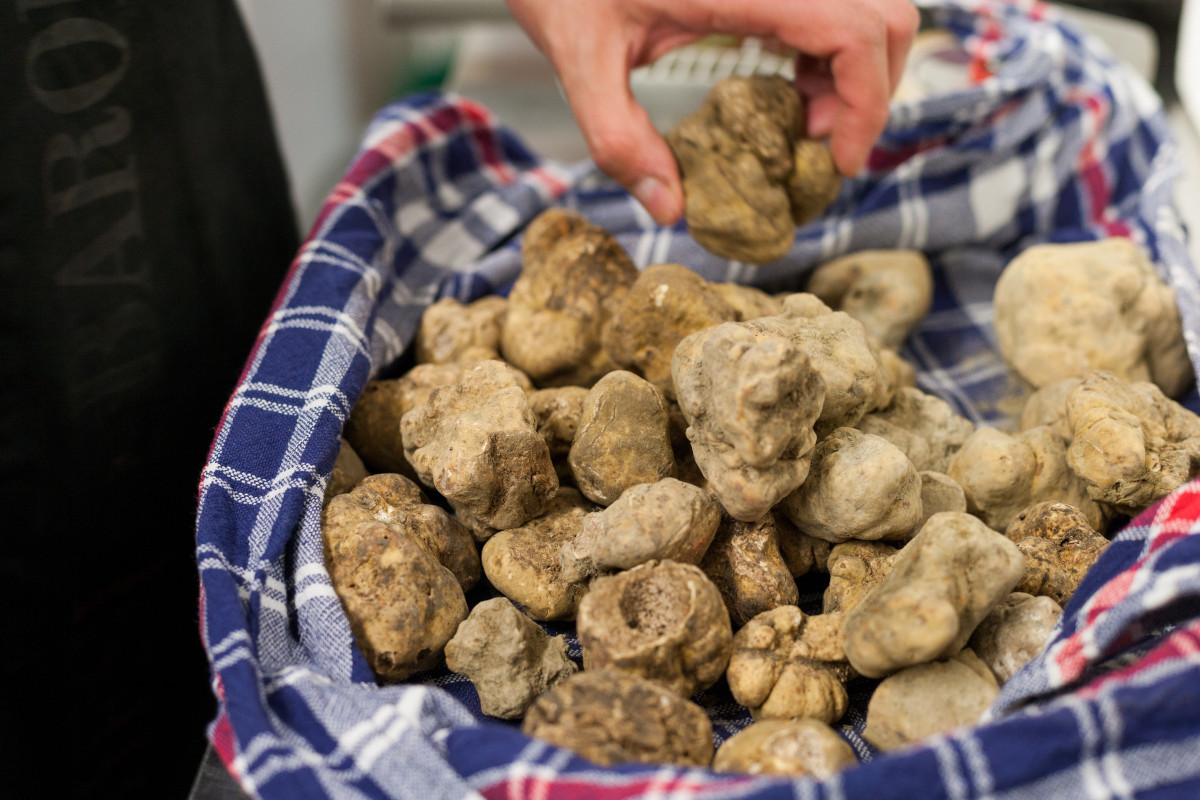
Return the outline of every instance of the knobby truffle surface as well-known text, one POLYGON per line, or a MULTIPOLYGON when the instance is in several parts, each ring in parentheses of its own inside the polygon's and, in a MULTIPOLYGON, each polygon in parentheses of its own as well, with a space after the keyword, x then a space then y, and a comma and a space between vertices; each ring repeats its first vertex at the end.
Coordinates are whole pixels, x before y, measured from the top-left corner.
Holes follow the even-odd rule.
POLYGON ((728 613, 717 589, 697 566, 669 561, 650 562, 620 573, 596 579, 578 608, 577 627, 585 669, 617 668, 656 681, 684 698, 715 683, 728 665, 732 635, 728 613))
POLYGON ((796 227, 821 214, 836 197, 841 184, 829 150, 824 145, 802 139, 803 113, 797 92, 785 79, 776 76, 729 77, 716 84, 701 107, 668 133, 667 140, 677 160, 683 182, 686 221, 693 238, 711 252, 729 258, 756 263, 767 263, 785 256, 795 237, 796 227))
POLYGON ((624 762, 663 763, 702 767, 710 764, 714 750, 711 722, 702 708, 653 681, 624 671, 610 669, 588 669, 572 676, 539 697, 527 711, 522 728, 525 734, 571 750, 584 758, 603 766, 624 762))

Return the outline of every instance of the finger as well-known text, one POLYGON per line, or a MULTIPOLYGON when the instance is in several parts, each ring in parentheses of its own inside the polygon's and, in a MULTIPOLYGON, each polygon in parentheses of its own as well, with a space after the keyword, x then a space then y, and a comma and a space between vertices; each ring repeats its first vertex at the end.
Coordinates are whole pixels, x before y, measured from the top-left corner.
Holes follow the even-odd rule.
POLYGON ((593 52, 591 58, 580 52, 562 57, 559 62, 559 76, 575 117, 597 166, 627 189, 646 209, 659 224, 669 225, 678 221, 683 211, 683 197, 677 165, 669 147, 633 95, 628 82, 629 67, 620 51, 610 48, 602 52, 593 52))
POLYGON ((837 97, 828 59, 818 58, 799 53, 795 60, 795 75, 794 84, 798 92, 804 99, 805 130, 808 138, 823 139, 831 133, 840 101, 837 97))
POLYGON ((885 44, 886 35, 881 22, 878 27, 862 28, 864 35, 832 55, 831 70, 840 105, 835 114, 830 145, 836 165, 843 175, 852 176, 858 174, 870 150, 882 132, 888 118, 888 102, 891 91, 885 44))

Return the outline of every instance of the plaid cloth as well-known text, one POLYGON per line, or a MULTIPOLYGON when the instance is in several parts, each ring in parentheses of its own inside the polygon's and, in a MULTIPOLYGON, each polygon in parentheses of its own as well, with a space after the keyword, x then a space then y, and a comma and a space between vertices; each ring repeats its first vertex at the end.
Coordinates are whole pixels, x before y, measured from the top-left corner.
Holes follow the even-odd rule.
MULTIPOLYGON (((867 685, 856 687, 843 731, 865 763, 825 782, 716 775, 705 770, 643 765, 601 769, 481 716, 470 683, 443 670, 411 685, 378 687, 356 647, 323 563, 319 523, 322 498, 348 412, 369 378, 396 375, 424 308, 439 297, 471 298, 507 291, 518 273, 520 231, 551 204, 574 208, 614 233, 639 266, 669 261, 686 264, 708 279, 749 283, 774 291, 799 288, 813 264, 869 246, 916 248, 928 253, 935 267, 935 307, 902 353, 919 368, 919 384, 979 424, 1004 422, 997 402, 1013 390, 991 330, 991 293, 997 273, 1011 256, 1033 243, 1126 235, 1145 247, 1177 291, 1193 360, 1200 354, 1200 288, 1170 196, 1177 163, 1159 103, 1143 82, 1040 5, 945 0, 934 4, 940 23, 959 36, 981 81, 966 91, 896 106, 864 175, 848 182, 827 215, 801 230, 788 257, 767 267, 720 260, 698 247, 682 227, 659 229, 626 193, 586 163, 566 167, 537 157, 478 105, 462 98, 432 94, 408 99, 381 111, 294 262, 221 421, 202 480, 197 530, 202 628, 220 710, 208 731, 216 751, 247 792, 263 798, 746 798, 1197 797, 1200 791, 1200 485, 1193 483, 1141 515, 1120 533, 1068 606, 1048 649, 1008 683, 983 724, 883 757, 859 738, 867 685)), ((718 688, 700 696, 722 740, 750 721, 718 688)))

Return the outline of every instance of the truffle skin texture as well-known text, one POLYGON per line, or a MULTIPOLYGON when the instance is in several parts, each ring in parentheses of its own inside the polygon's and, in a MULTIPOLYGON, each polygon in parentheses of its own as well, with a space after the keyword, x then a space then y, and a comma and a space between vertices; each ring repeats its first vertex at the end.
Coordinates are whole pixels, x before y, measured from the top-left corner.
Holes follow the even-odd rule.
POLYGON ((578 429, 583 403, 589 390, 575 385, 537 390, 529 394, 529 402, 536 419, 538 432, 545 440, 561 484, 572 484, 574 480, 568 460, 569 451, 578 429))
POLYGON ((812 571, 828 572, 827 562, 833 545, 829 542, 803 533, 781 512, 773 509, 771 516, 777 529, 781 554, 785 564, 793 577, 798 578, 812 571))
POLYGON ((1094 370, 1107 370, 1127 381, 1153 381, 1169 396, 1178 396, 1192 381, 1192 368, 1186 350, 1174 291, 1157 276, 1153 266, 1134 242, 1124 238, 1110 238, 1102 241, 1041 245, 1029 248, 1011 261, 997 280, 994 296, 996 332, 1001 351, 1015 372, 1036 388, 1068 376, 1084 376, 1094 370))
POLYGON ((326 504, 334 497, 349 491, 359 482, 370 474, 367 470, 361 459, 349 444, 343 439, 340 444, 339 451, 326 486, 323 500, 326 504))
POLYGON ((685 215, 690 233, 700 245, 719 256, 756 263, 774 262, 786 254, 794 240, 796 227, 821 214, 836 197, 841 184, 827 147, 801 140, 803 114, 797 93, 788 81, 776 76, 730 77, 716 84, 701 107, 668 133, 667 139, 679 165, 685 195, 685 215))
POLYGON ((806 286, 807 291, 818 296, 831 308, 844 311, 862 323, 868 335, 880 346, 893 349, 898 348, 931 307, 933 287, 932 273, 927 259, 918 251, 898 250, 865 250, 846 255, 819 266, 811 275, 806 286))
POLYGON ((1109 541, 1091 527, 1086 517, 1079 509, 1065 503, 1043 502, 1026 509, 1014 519, 1006 531, 1007 538, 1016 543, 1026 559, 1024 575, 1015 587, 1015 591, 1052 598, 1059 606, 1065 605, 1074 593, 1090 568, 1098 560, 1109 541))
POLYGON ((528 615, 537 620, 559 620, 573 618, 587 589, 586 583, 568 581, 562 576, 559 555, 561 547, 579 533, 586 515, 597 508, 573 488, 561 488, 543 514, 517 528, 498 532, 485 543, 481 552, 483 571, 492 585, 509 599, 523 607, 528 615))
POLYGON ((796 605, 799 599, 796 583, 780 551, 779 536, 773 516, 767 513, 756 522, 744 522, 725 516, 712 542, 699 565, 716 585, 724 600, 734 628, 740 628, 758 614, 783 605, 796 605))
POLYGON ((857 763, 857 758, 849 744, 828 725, 814 718, 792 720, 765 720, 753 723, 724 742, 718 749, 713 762, 713 768, 716 772, 773 775, 810 776, 821 781, 857 763))
POLYGON ((670 422, 667 400, 654 385, 628 371, 616 369, 597 381, 583 401, 577 431, 568 455, 568 462, 577 487, 592 501, 605 506, 612 504, 631 486, 658 481, 676 475, 676 465, 670 439, 670 422))
POLYGON ((947 511, 931 517, 922 530, 898 554, 888 577, 847 614, 842 633, 847 658, 856 671, 868 677, 881 677, 906 667, 950 656, 963 648, 977 625, 1002 598, 1006 597, 1024 573, 1024 558, 1015 545, 972 516, 947 511))
POLYGON ((637 485, 625 491, 615 503, 603 510, 587 515, 577 536, 562 547, 559 555, 565 580, 580 581, 602 572, 628 569, 648 561, 665 559, 693 564, 699 561, 711 543, 721 521, 720 506, 710 492, 671 477, 654 483, 637 485))
POLYGON ((844 684, 854 673, 846 661, 840 638, 842 615, 805 616, 796 606, 782 606, 755 617, 735 634, 727 678, 734 700, 748 708, 755 719, 814 718, 830 724, 840 718, 846 711, 848 699, 844 684))
POLYGON ((1013 592, 998 605, 980 624, 970 639, 970 647, 989 668, 1001 686, 1043 649, 1062 613, 1062 607, 1050 597, 1037 597, 1021 592, 1013 592))
POLYGON ((987 666, 971 650, 965 650, 948 659, 910 667, 887 678, 877 686, 868 706, 866 727, 862 737, 881 751, 891 751, 934 735, 961 726, 975 723, 999 693, 999 687, 987 666))
POLYGON ((415 342, 415 356, 418 363, 455 363, 466 355, 475 360, 499 358, 500 337, 508 305, 506 298, 490 294, 466 305, 451 297, 440 299, 427 308, 422 315, 415 342))
POLYGON ((373 521, 387 525, 394 533, 411 538, 442 565, 452 572, 465 591, 470 590, 479 580, 481 569, 478 552, 470 533, 456 520, 439 507, 428 504, 418 485, 401 475, 385 473, 366 477, 351 491, 333 498, 323 511, 322 526, 327 540, 336 551, 345 531, 363 523, 373 521))
POLYGON ((582 387, 566 386, 537 390, 529 395, 530 406, 537 420, 538 431, 546 442, 552 457, 565 457, 568 453, 578 430, 583 403, 588 394, 588 390, 582 387))
POLYGON ((912 532, 922 517, 921 479, 911 462, 899 449, 884 439, 849 428, 838 428, 814 448, 808 477, 802 486, 782 501, 780 508, 804 533, 836 543, 848 540, 902 539, 912 532))
POLYGON ((740 321, 778 314, 782 308, 782 299, 767 293, 757 288, 737 283, 725 282, 723 283, 710 283, 711 287, 735 309, 736 315, 736 321, 740 321))
POLYGON ((996 531, 1004 531, 1019 512, 1030 505, 1046 501, 1066 502, 1083 510, 1093 526, 1101 526, 1106 514, 1088 494, 1086 485, 1068 465, 1068 443, 1050 427, 1037 427, 1011 436, 993 428, 979 428, 964 444, 951 460, 947 470, 948 475, 963 487, 968 509, 996 531))
POLYGON ((827 563, 831 580, 823 595, 823 610, 825 614, 848 613, 857 607, 870 591, 883 582, 892 570, 898 549, 894 546, 881 542, 848 541, 834 546, 830 552, 827 563))
POLYGON ((810 365, 824 378, 825 400, 814 428, 819 440, 841 426, 853 427, 869 412, 886 406, 892 398, 892 388, 876 347, 870 342, 862 325, 844 312, 834 312, 813 294, 797 293, 785 297, 781 315, 747 321, 744 325, 756 332, 773 332, 785 336, 808 356, 810 365))
POLYGON ((541 513, 558 488, 558 479, 545 442, 537 432, 536 421, 516 371, 499 360, 481 361, 464 370, 456 384, 436 389, 425 404, 405 414, 400 422, 406 454, 422 482, 445 497, 477 539, 485 539, 497 530, 516 527, 541 513))
POLYGON ((922 517, 914 531, 918 531, 933 514, 945 511, 960 512, 968 512, 965 493, 958 483, 943 473, 928 470, 920 473, 921 483, 922 517))
POLYGON ((738 320, 738 312, 713 285, 685 266, 674 264, 649 265, 639 276, 627 294, 613 306, 613 312, 602 332, 602 342, 607 353, 619 367, 635 372, 658 387, 670 399, 677 399, 671 371, 672 356, 679 343, 690 334, 718 324, 738 320))
POLYGON ((913 387, 897 388, 888 406, 866 415, 857 426, 859 430, 885 438, 903 450, 919 471, 930 470, 946 473, 951 458, 976 429, 971 422, 955 413, 949 404, 942 399, 913 387))
POLYGON ((1168 398, 1153 384, 1144 382, 1128 383, 1107 372, 1097 372, 1090 375, 1070 393, 1067 400, 1068 418, 1074 436, 1066 454, 1070 467, 1086 483, 1088 496, 1132 515, 1186 483, 1200 467, 1200 417, 1168 398))
POLYGON ((620 299, 638 275, 637 268, 611 234, 572 211, 555 207, 542 213, 528 227, 522 244, 522 272, 512 287, 500 345, 505 359, 523 371, 540 387, 571 385, 588 386, 615 367, 601 346, 601 332, 610 312, 609 304, 620 299))
POLYGON ((504 719, 519 719, 536 697, 576 672, 578 667, 569 657, 565 636, 552 637, 505 598, 495 598, 478 604, 458 627, 456 634, 445 647, 446 664, 450 670, 468 677, 477 690, 483 714, 504 719))
POLYGON ((821 410, 825 395, 824 379, 810 366, 807 356, 785 336, 768 330, 759 332, 749 326, 754 323, 725 323, 688 336, 678 345, 671 363, 681 411, 689 423, 687 433, 697 463, 712 490, 732 517, 747 522, 757 520, 804 481, 809 469, 809 456, 817 437, 812 427, 821 410))
POLYGON ((718 590, 697 566, 667 561, 652 561, 616 575, 596 579, 580 604, 577 620, 577 628, 585 670, 611 668, 633 673, 660 683, 684 698, 717 682, 729 660, 732 632, 728 614, 718 590))
POLYGON ((711 723, 703 710, 696 704, 671 692, 656 682, 619 670, 597 669, 577 673, 538 698, 527 711, 522 728, 524 734, 573 751, 602 767, 623 762, 660 763, 706 767, 714 755, 711 723))
POLYGON ((1028 398, 1022 410, 1019 425, 1020 431, 1042 426, 1047 426, 1052 428, 1068 441, 1073 437, 1067 414, 1067 397, 1083 381, 1083 377, 1070 377, 1047 384, 1033 392, 1028 398))
POLYGON ((357 645, 380 682, 400 682, 413 674, 433 668, 440 662, 443 648, 469 611, 461 587, 455 576, 412 539, 379 522, 366 521, 342 530, 336 543, 325 537, 325 559, 333 586, 341 602, 357 645))

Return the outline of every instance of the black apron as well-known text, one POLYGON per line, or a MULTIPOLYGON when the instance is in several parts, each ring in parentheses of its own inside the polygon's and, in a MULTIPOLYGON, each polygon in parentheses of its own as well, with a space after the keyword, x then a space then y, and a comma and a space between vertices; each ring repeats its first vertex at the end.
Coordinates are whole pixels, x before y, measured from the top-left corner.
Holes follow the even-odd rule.
POLYGON ((4 0, 0 22, 0 584, 5 587, 0 615, 0 663, 4 663, 0 756, 10 777, 30 770, 30 759, 62 765, 45 794, 183 797, 203 751, 204 729, 214 710, 198 629, 194 526, 198 482, 215 426, 297 245, 296 225, 257 63, 233 1, 204 0, 4 0))

